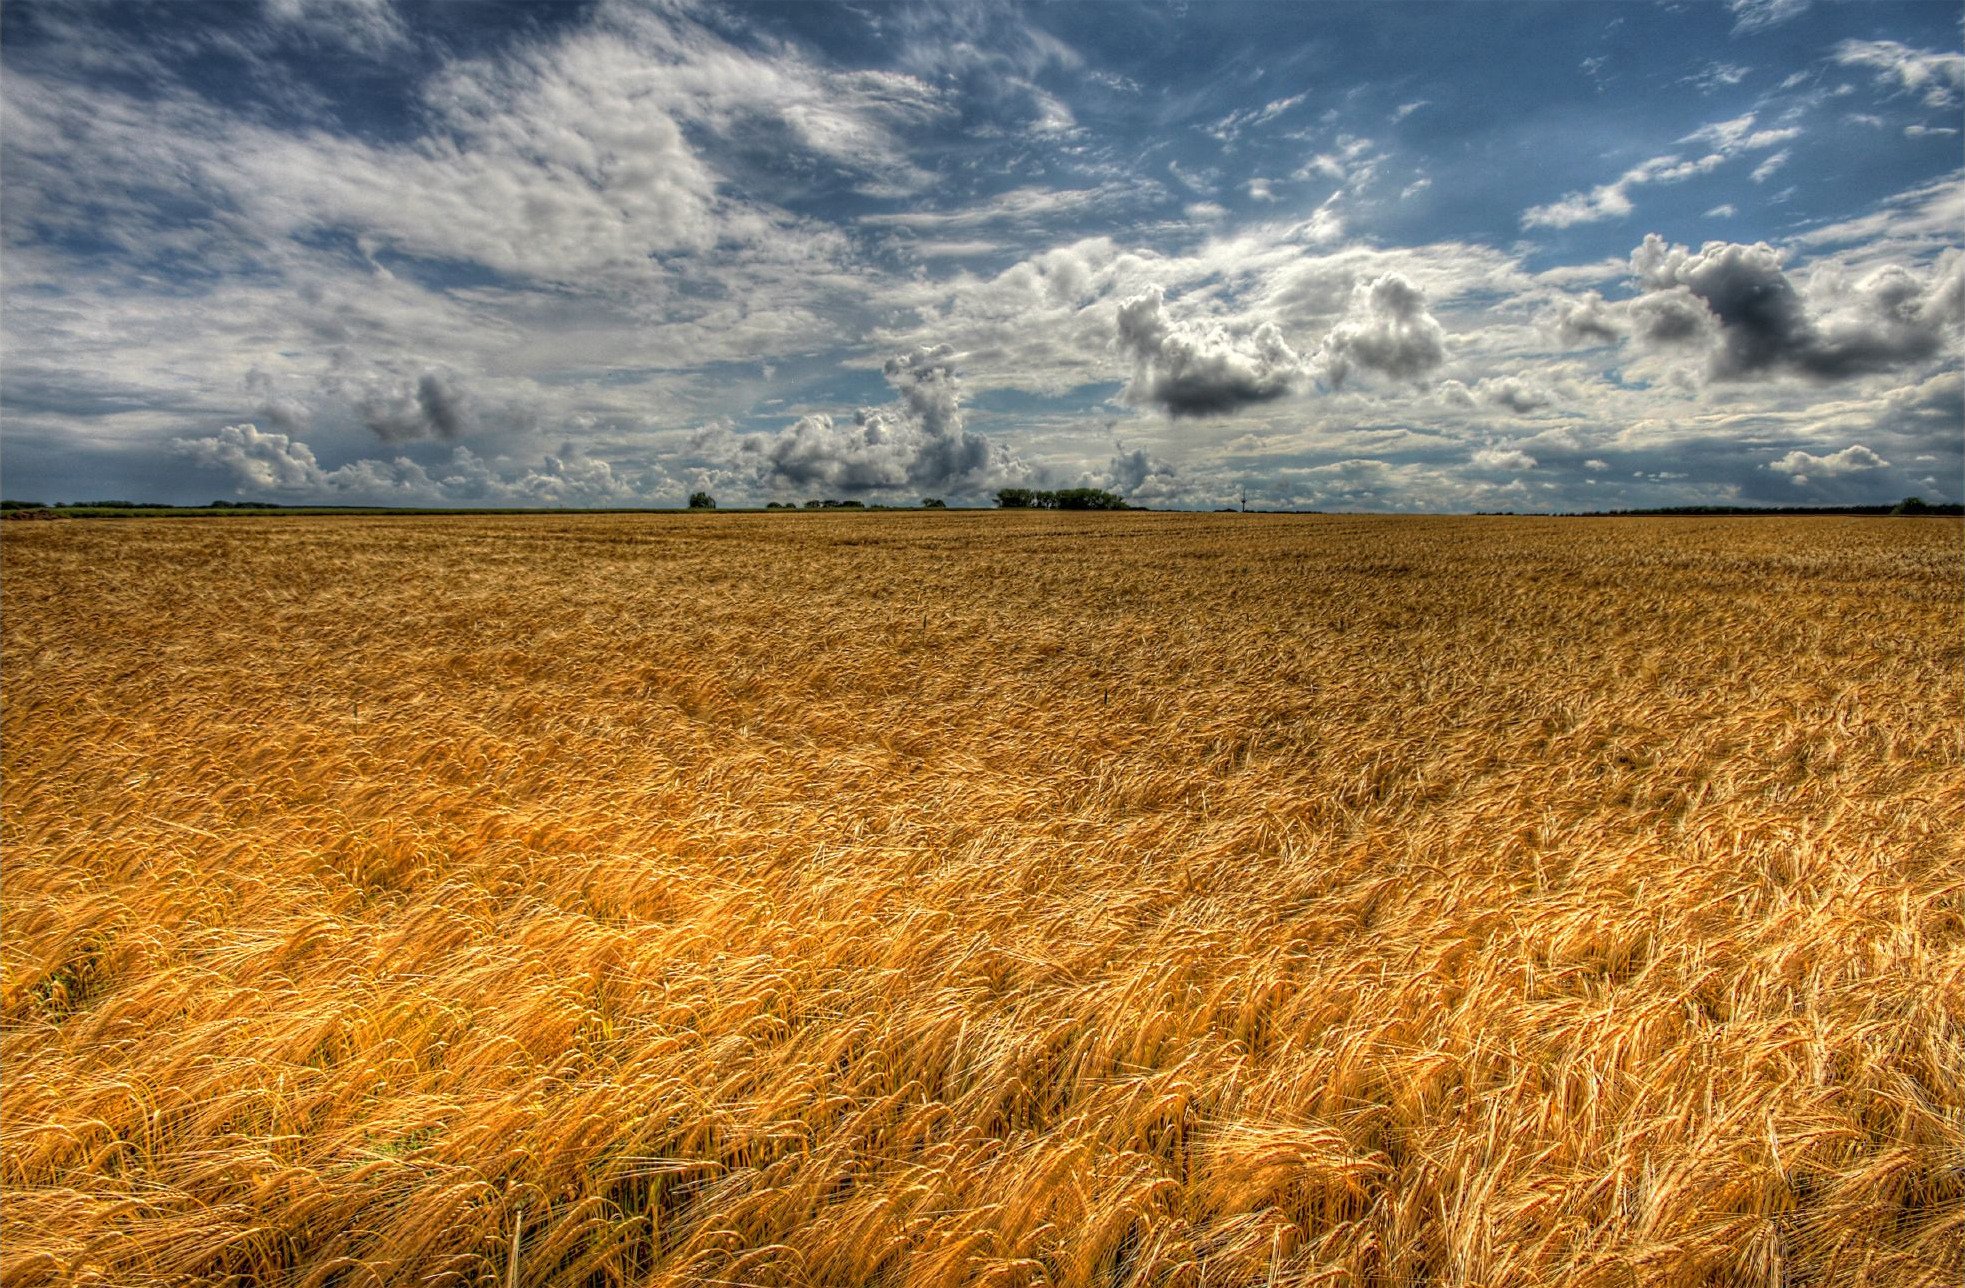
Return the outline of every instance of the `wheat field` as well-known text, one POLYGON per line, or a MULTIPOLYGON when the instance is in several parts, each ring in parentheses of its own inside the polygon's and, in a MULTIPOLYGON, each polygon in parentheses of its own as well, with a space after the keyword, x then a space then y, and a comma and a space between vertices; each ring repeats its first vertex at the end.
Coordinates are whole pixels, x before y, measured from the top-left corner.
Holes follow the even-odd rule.
POLYGON ((1465 518, 937 513, 202 520, 8 525, 4 538, 4 1197, 0 1275, 6 1284, 461 1285, 1954 1285, 1965 1280, 1965 563, 1955 521, 1465 518))

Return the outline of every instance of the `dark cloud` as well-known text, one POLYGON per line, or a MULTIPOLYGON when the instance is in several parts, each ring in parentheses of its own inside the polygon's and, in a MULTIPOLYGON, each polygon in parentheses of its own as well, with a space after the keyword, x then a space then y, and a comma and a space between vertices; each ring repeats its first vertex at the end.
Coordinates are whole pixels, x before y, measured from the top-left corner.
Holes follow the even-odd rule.
POLYGON ((1925 281, 1901 266, 1886 266, 1837 294, 1840 302, 1824 317, 1814 318, 1783 268, 1783 254, 1767 244, 1708 243, 1696 253, 1653 234, 1632 254, 1632 270, 1647 293, 1632 306, 1641 337, 1659 343, 1685 343, 1711 327, 1719 341, 1709 356, 1707 374, 1711 380, 1741 380, 1788 371, 1827 381, 1889 370, 1937 356, 1965 312, 1965 280, 1958 251, 1948 252, 1925 281))
POLYGON ((1549 319, 1557 336, 1565 345, 1585 348, 1614 343, 1623 338, 1624 332, 1614 319, 1607 304, 1599 293, 1591 291, 1578 298, 1565 299, 1558 303, 1549 319))
POLYGON ((1477 387, 1478 392, 1491 404, 1504 407, 1518 414, 1524 414, 1552 405, 1554 396, 1547 390, 1512 375, 1481 381, 1477 387))
POLYGON ((1712 332, 1715 320, 1704 304, 1683 287, 1645 294, 1632 303, 1630 310, 1635 335, 1642 343, 1661 347, 1682 346, 1703 342, 1712 332))
POLYGON ((1355 368, 1363 368, 1397 380, 1416 380, 1444 363, 1446 354, 1443 328, 1427 309, 1424 293, 1401 273, 1388 273, 1367 284, 1355 286, 1348 310, 1326 337, 1318 355, 1318 364, 1332 385, 1342 385, 1355 368))
POLYGON ((953 349, 942 345, 917 348, 886 361, 882 370, 899 395, 898 404, 860 410, 849 420, 822 414, 806 415, 776 434, 738 435, 721 426, 698 434, 693 447, 705 457, 736 476, 736 481, 768 491, 811 489, 838 492, 899 491, 903 489, 961 493, 977 491, 999 481, 1018 481, 1027 471, 997 443, 967 427, 953 349))
POLYGON ((1233 333, 1216 321, 1175 323, 1166 313, 1163 288, 1153 286, 1120 304, 1117 316, 1117 343, 1134 361, 1134 373, 1120 396, 1130 404, 1156 407, 1177 418, 1222 415, 1282 397, 1291 391, 1302 372, 1302 362, 1273 323, 1263 323, 1244 335, 1233 333))
POLYGON ((453 442, 471 429, 472 419, 467 395, 453 380, 437 372, 425 372, 413 385, 403 384, 372 390, 357 400, 356 411, 363 424, 385 442, 396 443, 429 436, 453 442))

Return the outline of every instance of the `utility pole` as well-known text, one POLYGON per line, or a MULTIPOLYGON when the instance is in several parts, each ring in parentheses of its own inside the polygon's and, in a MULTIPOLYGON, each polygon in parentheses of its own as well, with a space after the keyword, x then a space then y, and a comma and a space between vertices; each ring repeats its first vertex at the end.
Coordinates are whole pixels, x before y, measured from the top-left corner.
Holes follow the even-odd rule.
POLYGON ((1240 497, 1240 511, 1246 514, 1247 502, 1247 491, 1245 483, 1241 488, 1240 497))

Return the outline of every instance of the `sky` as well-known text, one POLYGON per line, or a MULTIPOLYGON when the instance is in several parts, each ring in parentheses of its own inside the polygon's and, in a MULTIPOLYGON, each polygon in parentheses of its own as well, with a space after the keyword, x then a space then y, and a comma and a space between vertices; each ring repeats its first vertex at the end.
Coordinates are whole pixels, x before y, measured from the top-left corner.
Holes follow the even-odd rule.
POLYGON ((676 505, 701 488, 727 506, 819 498, 984 503, 997 488, 1096 486, 1159 507, 1454 511, 1955 501, 1965 489, 1964 58, 1959 4, 1752 0, 1704 3, 499 3, 489 0, 8 1, 1 9, 0 486, 9 498, 556 507, 676 505))

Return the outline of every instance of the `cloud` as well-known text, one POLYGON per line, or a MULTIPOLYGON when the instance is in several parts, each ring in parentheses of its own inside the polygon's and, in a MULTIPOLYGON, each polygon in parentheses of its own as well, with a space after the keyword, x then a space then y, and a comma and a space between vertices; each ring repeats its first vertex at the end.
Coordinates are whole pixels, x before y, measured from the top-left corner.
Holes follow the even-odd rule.
POLYGON ((771 492, 809 489, 851 492, 896 492, 907 489, 964 494, 977 492, 996 482, 1018 480, 1029 470, 986 435, 967 429, 953 349, 942 345, 917 348, 887 360, 882 371, 899 396, 898 404, 860 410, 849 419, 819 413, 804 415, 782 432, 741 435, 716 425, 696 435, 693 448, 739 483, 771 492))
POLYGON ((1789 21, 1809 8, 1810 0, 1728 0, 1728 7, 1737 17, 1732 33, 1739 35, 1765 29, 1789 21))
POLYGON ((1751 181, 1757 184, 1763 182, 1786 164, 1790 156, 1789 149, 1783 149, 1772 154, 1762 161, 1750 174, 1751 181))
POLYGON ((1424 294, 1402 273, 1387 273, 1368 283, 1355 286, 1347 313, 1330 330, 1316 356, 1316 364, 1333 386, 1341 386, 1356 367, 1399 380, 1417 379, 1441 365, 1445 359, 1444 329, 1428 310, 1424 294))
POLYGON ((1174 466, 1149 454, 1145 449, 1139 448, 1127 451, 1120 445, 1106 468, 1104 482, 1120 494, 1135 502, 1172 501, 1185 498, 1187 490, 1174 466))
POLYGON ((1682 78, 1681 83, 1692 84, 1703 93, 1710 94, 1721 88, 1727 88, 1739 84, 1753 69, 1746 67, 1714 61, 1710 61, 1690 76, 1682 78))
POLYGON ((1488 470, 1519 471, 1535 468, 1538 463, 1536 458, 1521 450, 1490 445, 1475 452, 1470 459, 1472 464, 1477 468, 1488 470))
POLYGON ((1767 464, 1768 469, 1788 475, 1797 486, 1805 485, 1811 476, 1833 477, 1889 467, 1890 462, 1862 444, 1856 444, 1825 456, 1818 456, 1796 449, 1767 464))
POLYGON ((1641 336, 1655 343, 1688 343, 1715 332, 1720 343, 1709 355, 1707 374, 1712 380, 1736 380, 1787 371, 1829 381, 1933 358, 1944 346, 1946 329, 1956 327, 1965 313, 1965 253, 1948 251, 1925 281, 1898 264, 1874 271, 1839 294, 1845 302, 1818 319, 1813 317, 1783 268, 1784 255, 1769 245, 1709 242, 1696 253, 1651 233, 1632 255, 1632 272, 1647 293, 1634 306, 1641 336))
POLYGON ((1134 370, 1120 397, 1131 405, 1155 407, 1176 418, 1221 415, 1287 395, 1302 373, 1302 362, 1273 323, 1263 323, 1240 335, 1214 320, 1176 322, 1166 313, 1164 289, 1154 285, 1120 304, 1116 322, 1118 347, 1133 360, 1134 370))
POLYGON ((1522 215, 1522 226, 1561 228, 1629 215, 1634 209, 1629 190, 1639 185, 1677 182, 1716 169, 1727 157, 1715 151, 1690 162, 1673 155, 1654 157, 1627 171, 1614 182, 1601 185, 1587 193, 1571 193, 1556 202, 1531 208, 1522 215))
POLYGON ((1965 226, 1965 178, 1951 175, 1894 195, 1873 212, 1837 222, 1800 234, 1795 240, 1807 245, 1848 244, 1867 242, 1897 242, 1907 249, 1940 248, 1956 244, 1958 227, 1965 226))
POLYGON ((264 14, 274 24, 304 35, 308 39, 321 43, 339 45, 356 52, 373 56, 409 44, 408 33, 388 0, 264 0, 264 14))
POLYGON ((856 222, 869 226, 923 229, 966 229, 999 224, 1030 224, 1075 217, 1128 204, 1157 195, 1163 190, 1157 183, 1147 181, 1140 183, 1115 183, 1086 188, 1062 188, 1022 187, 999 193, 975 205, 942 212, 916 210, 861 215, 856 222))
POLYGON ((1518 414, 1523 414, 1549 406, 1555 401, 1554 395, 1545 389, 1514 376, 1482 379, 1474 388, 1474 393, 1491 404, 1503 407, 1518 414))
POLYGON ((620 474, 608 461, 588 457, 572 444, 544 457, 538 466, 515 471, 499 470, 464 447, 454 447, 449 461, 434 473, 404 456, 388 461, 365 457, 333 470, 322 468, 309 445, 282 432, 260 430, 253 422, 227 426, 210 435, 172 439, 172 450, 190 463, 229 474, 237 494, 296 501, 419 505, 457 503, 587 507, 644 499, 651 490, 667 488, 668 481, 658 468, 645 471, 638 482, 620 474))
POLYGON ((1897 41, 1845 39, 1836 48, 1834 56, 1839 64, 1875 68, 1880 82, 1894 82, 1907 92, 1922 92, 1924 102, 1931 107, 1945 107, 1956 103, 1959 91, 1965 91, 1965 53, 1920 51, 1897 41))
POLYGON ((1267 124, 1304 102, 1306 94, 1299 94, 1286 98, 1272 101, 1262 106, 1235 110, 1206 128, 1205 132, 1224 143, 1233 143, 1245 130, 1267 124))
POLYGON ((201 465, 223 469, 237 479, 242 490, 248 489, 284 493, 304 492, 317 493, 328 489, 326 477, 309 446, 282 433, 261 431, 252 422, 227 426, 207 437, 173 440, 174 450, 201 465))
POLYGON ((1597 291, 1588 291, 1580 297, 1564 298, 1556 304, 1549 319, 1558 338, 1563 344, 1573 347, 1592 347, 1616 342, 1623 338, 1624 330, 1614 319, 1610 307, 1597 291))
MULTIPOLYGON (((1750 112, 1741 116, 1707 124, 1677 141, 1704 145, 1712 150, 1692 159, 1673 154, 1655 156, 1626 171, 1613 182, 1599 186, 1586 193, 1569 193, 1556 202, 1531 208, 1522 215, 1522 226, 1560 228, 1628 216, 1634 208, 1631 190, 1644 185, 1677 183, 1712 172, 1741 152, 1761 150, 1794 140, 1801 134, 1797 127, 1755 130, 1756 115, 1750 112)), ((1779 161, 1761 166, 1769 174, 1779 161)))
POLYGON ((356 404, 361 422, 383 442, 397 443, 423 437, 456 440, 471 428, 473 419, 463 390, 449 377, 434 371, 425 373, 413 383, 370 390, 356 404))
POLYGON ((1377 160, 1373 155, 1373 140, 1344 134, 1337 137, 1334 151, 1316 154, 1292 175, 1299 181, 1321 176, 1354 189, 1364 186, 1376 172, 1377 160))

